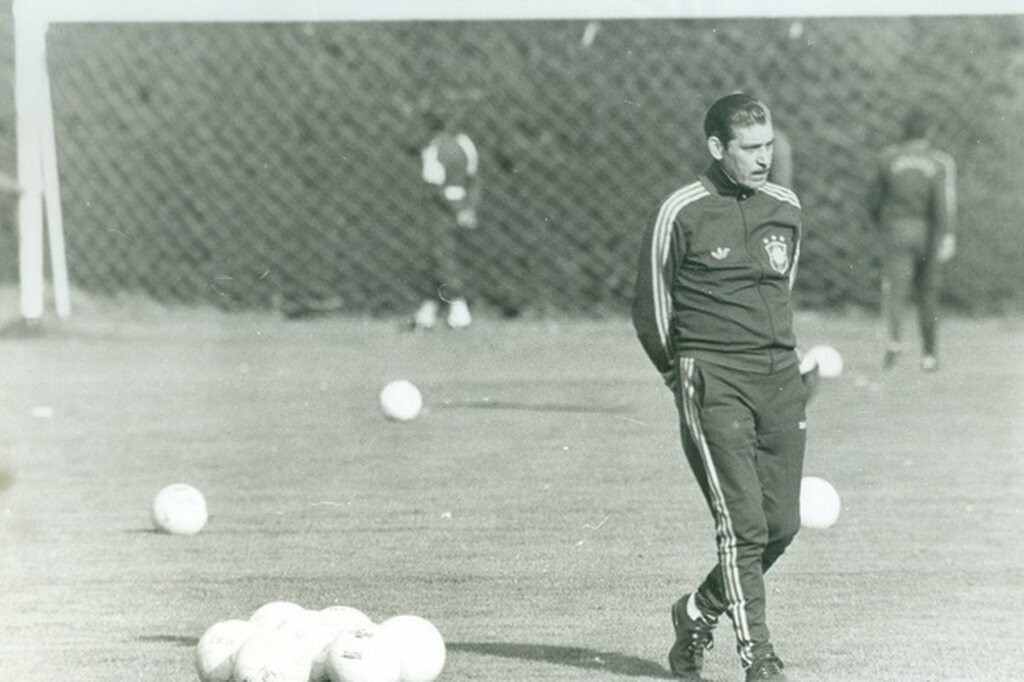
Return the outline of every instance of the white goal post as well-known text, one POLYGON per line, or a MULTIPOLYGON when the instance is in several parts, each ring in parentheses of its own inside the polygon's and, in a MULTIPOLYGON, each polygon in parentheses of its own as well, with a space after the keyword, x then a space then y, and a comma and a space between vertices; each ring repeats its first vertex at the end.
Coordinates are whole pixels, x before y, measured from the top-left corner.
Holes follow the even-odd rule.
POLYGON ((983 0, 936 3, 932 0, 874 0, 858 3, 856 10, 818 0, 780 0, 769 4, 747 0, 378 0, 369 3, 362 0, 14 0, 15 48, 15 107, 17 138, 17 175, 21 191, 18 200, 18 262, 21 316, 26 320, 41 320, 46 310, 46 255, 48 246, 55 313, 62 319, 71 314, 71 294, 65 250, 53 109, 51 101, 46 46, 47 29, 53 24, 168 23, 241 23, 422 21, 581 20, 780 17, 900 16, 915 15, 1017 14, 1016 0, 983 0))

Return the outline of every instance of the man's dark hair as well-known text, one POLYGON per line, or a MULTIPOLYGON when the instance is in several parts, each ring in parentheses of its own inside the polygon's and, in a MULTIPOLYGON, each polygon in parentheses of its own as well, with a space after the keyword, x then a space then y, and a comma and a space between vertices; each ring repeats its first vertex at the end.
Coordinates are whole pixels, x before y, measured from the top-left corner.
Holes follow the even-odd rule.
POLYGON ((704 131, 707 138, 715 136, 725 145, 735 137, 735 128, 757 124, 762 124, 770 121, 770 114, 766 105, 757 99, 741 93, 734 93, 721 98, 712 104, 706 114, 704 121, 704 131))
POLYGON ((926 138, 930 131, 930 121, 925 111, 919 107, 914 106, 910 109, 906 115, 903 122, 903 134, 904 140, 917 140, 926 138))

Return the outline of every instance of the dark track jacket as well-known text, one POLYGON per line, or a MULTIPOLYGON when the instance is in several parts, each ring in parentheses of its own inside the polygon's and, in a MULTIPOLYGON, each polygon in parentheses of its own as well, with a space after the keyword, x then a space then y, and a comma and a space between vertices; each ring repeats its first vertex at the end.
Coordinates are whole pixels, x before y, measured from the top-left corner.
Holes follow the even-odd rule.
POLYGON ((659 212, 644 236, 631 316, 642 346, 657 369, 664 374, 672 368, 676 357, 683 355, 742 370, 764 373, 786 368, 796 362, 790 293, 799 255, 801 228, 801 207, 793 191, 771 182, 754 191, 733 182, 715 163, 698 180, 675 191, 661 205, 659 212))
POLYGON ((871 217, 881 228, 886 238, 885 247, 908 247, 933 250, 939 236, 955 232, 957 206, 956 197, 956 166, 951 156, 933 147, 925 140, 912 140, 886 149, 882 154, 869 192, 868 205, 871 217))

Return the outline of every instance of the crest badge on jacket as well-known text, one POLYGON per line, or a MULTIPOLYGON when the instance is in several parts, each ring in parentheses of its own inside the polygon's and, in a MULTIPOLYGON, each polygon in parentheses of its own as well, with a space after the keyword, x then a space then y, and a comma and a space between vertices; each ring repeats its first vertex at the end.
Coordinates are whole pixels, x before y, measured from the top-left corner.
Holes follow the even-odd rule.
POLYGON ((789 255, 785 236, 773 234, 763 239, 764 246, 769 258, 769 263, 773 270, 781 274, 785 274, 789 268, 789 255))

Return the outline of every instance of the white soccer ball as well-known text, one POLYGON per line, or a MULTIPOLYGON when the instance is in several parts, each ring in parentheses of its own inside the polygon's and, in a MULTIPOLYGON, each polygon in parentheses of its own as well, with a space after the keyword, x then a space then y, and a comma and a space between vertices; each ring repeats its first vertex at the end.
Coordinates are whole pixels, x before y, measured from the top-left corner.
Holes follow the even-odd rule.
POLYGON ((309 682, 328 682, 330 678, 327 664, 331 645, 338 635, 347 630, 359 627, 373 627, 373 621, 360 611, 351 607, 338 606, 318 611, 308 610, 285 621, 278 629, 290 636, 296 641, 300 655, 309 660, 311 667, 309 682))
POLYGON ((289 601, 272 601, 262 605, 255 610, 248 620, 261 630, 277 630, 292 619, 304 617, 307 609, 297 604, 289 601))
POLYGON ((271 630, 262 630, 257 628, 256 632, 242 645, 235 657, 232 682, 308 682, 310 671, 310 662, 302 657, 294 640, 282 632, 271 630))
POLYGON ((195 663, 200 682, 231 682, 236 654, 243 644, 256 630, 255 626, 247 620, 231 619, 218 622, 209 627, 200 638, 195 650, 195 663))
POLYGON ((398 421, 408 421, 417 417, 423 406, 422 396, 418 388, 408 380, 395 380, 388 383, 382 390, 380 394, 380 404, 384 414, 387 418, 398 421))
POLYGON ((817 370, 817 364, 815 358, 808 354, 802 353, 798 348, 796 352, 799 363, 799 371, 801 375, 806 375, 810 372, 817 370))
POLYGON ((327 668, 332 682, 400 682, 401 663, 398 653, 388 638, 380 636, 379 626, 374 625, 368 628, 363 627, 351 629, 339 634, 330 647, 327 668))
POLYGON ((841 508, 840 498, 834 487, 824 479, 812 476, 806 476, 801 480, 800 499, 800 513, 801 525, 806 528, 815 529, 825 529, 831 527, 838 519, 841 508))
POLYGON ((313 660, 313 670, 311 675, 310 682, 328 682, 330 678, 328 661, 331 646, 336 638, 344 632, 355 629, 371 629, 375 626, 371 618, 358 609, 350 606, 334 605, 316 612, 318 621, 324 626, 327 639, 320 653, 313 660))
POLYGON ((383 621, 380 626, 380 636, 387 638, 398 652, 401 663, 400 682, 433 682, 440 675, 446 661, 446 647, 442 636, 436 627, 426 619, 415 615, 398 615, 383 621))
POLYGON ((373 625, 372 619, 360 610, 354 607, 343 605, 333 605, 323 609, 319 612, 332 623, 336 627, 339 634, 345 630, 361 627, 369 627, 373 625))
POLYGON ((842 374, 844 365, 842 355, 834 348, 827 345, 818 345, 811 348, 807 353, 802 363, 812 362, 817 365, 819 375, 824 378, 837 378, 842 374))
POLYGON ((152 521, 157 530, 167 533, 181 535, 191 535, 199 532, 207 524, 208 512, 205 499, 201 492, 192 486, 182 483, 175 483, 167 486, 160 490, 153 500, 151 512, 152 521))
POLYGON ((324 682, 328 679, 326 671, 326 655, 334 635, 327 621, 322 619, 319 612, 313 611, 308 611, 287 621, 279 627, 278 631, 294 639, 297 654, 309 664, 310 669, 309 682, 324 682))

